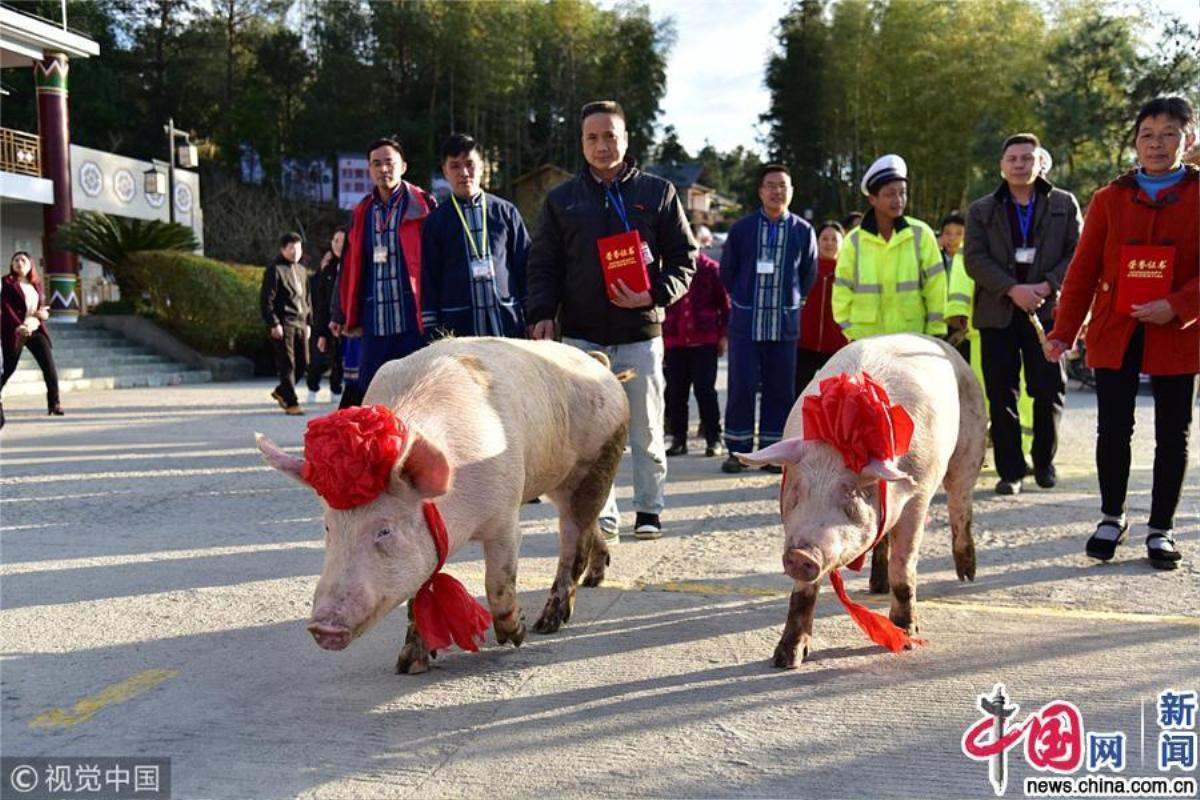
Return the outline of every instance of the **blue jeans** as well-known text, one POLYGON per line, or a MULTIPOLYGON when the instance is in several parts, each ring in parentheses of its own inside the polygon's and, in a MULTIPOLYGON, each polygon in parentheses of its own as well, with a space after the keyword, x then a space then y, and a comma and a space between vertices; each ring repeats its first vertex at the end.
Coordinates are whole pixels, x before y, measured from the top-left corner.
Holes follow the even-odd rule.
MULTIPOLYGON (((598 351, 607 354, 614 374, 633 369, 635 376, 623 384, 630 404, 629 442, 633 456, 634 510, 658 515, 663 511, 667 466, 663 431, 664 409, 663 341, 660 336, 646 341, 617 345, 605 346, 579 339, 564 338, 563 343, 585 351, 598 351)), ((606 531, 618 531, 619 515, 614 486, 599 517, 599 526, 606 531)))

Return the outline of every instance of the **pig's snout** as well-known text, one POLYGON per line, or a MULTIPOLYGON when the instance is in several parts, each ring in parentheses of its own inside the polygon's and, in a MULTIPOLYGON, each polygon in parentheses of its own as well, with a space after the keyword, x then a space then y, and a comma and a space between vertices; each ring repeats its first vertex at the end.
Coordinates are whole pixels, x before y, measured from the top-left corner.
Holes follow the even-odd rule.
POLYGON ((336 651, 344 649, 348 646, 352 638, 351 631, 346 627, 317 622, 312 622, 307 627, 318 646, 323 649, 336 651))
POLYGON ((816 580, 821 573, 823 562, 820 552, 814 549, 806 548, 791 548, 785 551, 783 558, 783 567, 786 574, 796 580, 810 583, 816 580))

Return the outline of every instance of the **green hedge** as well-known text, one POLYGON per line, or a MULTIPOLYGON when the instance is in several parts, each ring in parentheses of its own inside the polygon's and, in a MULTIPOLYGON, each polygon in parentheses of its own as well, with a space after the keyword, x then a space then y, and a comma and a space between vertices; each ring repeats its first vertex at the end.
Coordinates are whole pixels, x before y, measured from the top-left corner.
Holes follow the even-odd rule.
POLYGON ((125 274, 128 284, 143 287, 141 298, 128 298, 151 314, 156 322, 205 355, 220 356, 238 354, 254 358, 266 347, 266 333, 259 315, 259 290, 264 268, 244 265, 233 265, 191 254, 168 251, 143 251, 129 254, 115 270, 125 274))

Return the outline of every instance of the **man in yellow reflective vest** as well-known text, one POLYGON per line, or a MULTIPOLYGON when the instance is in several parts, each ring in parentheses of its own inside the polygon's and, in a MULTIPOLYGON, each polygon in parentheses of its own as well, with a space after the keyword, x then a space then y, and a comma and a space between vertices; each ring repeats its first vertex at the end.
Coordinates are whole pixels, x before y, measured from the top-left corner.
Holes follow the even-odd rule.
POLYGON ((942 336, 947 332, 944 315, 947 293, 947 275, 934 232, 927 224, 903 214, 907 201, 907 165, 898 155, 886 155, 875 161, 863 177, 861 188, 871 207, 859 227, 848 235, 837 264, 831 304, 833 316, 848 339, 855 340, 874 335, 905 332, 942 336))

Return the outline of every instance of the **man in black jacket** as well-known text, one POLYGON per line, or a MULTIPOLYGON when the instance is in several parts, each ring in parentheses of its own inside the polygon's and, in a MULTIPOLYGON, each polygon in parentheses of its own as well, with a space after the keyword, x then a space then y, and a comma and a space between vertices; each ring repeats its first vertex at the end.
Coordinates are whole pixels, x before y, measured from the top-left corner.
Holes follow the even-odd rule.
POLYGON ((302 252, 301 236, 290 231, 281 237, 279 255, 274 263, 266 268, 260 292, 261 315, 269 330, 279 384, 271 394, 287 415, 303 415, 295 391, 295 383, 305 371, 307 328, 311 321, 306 268, 300 263, 302 252))
MULTIPOLYGON (((526 314, 532 339, 554 339, 557 318, 564 344, 607 353, 614 371, 633 370, 635 376, 624 384, 631 405, 630 442, 633 457, 635 536, 640 539, 659 539, 667 468, 663 430, 664 408, 663 348, 661 329, 666 307, 685 295, 694 270, 697 248, 676 191, 668 181, 643 173, 625 159, 628 143, 624 112, 615 101, 599 101, 586 104, 581 111, 582 147, 587 165, 577 176, 552 190, 546 199, 539 228, 528 260, 526 314), (637 231, 649 280, 648 291, 632 291, 624 281, 616 281, 610 298, 600 261, 598 241, 614 235, 637 231)), ((613 491, 600 515, 600 526, 610 544, 618 539, 619 513, 613 491)))

